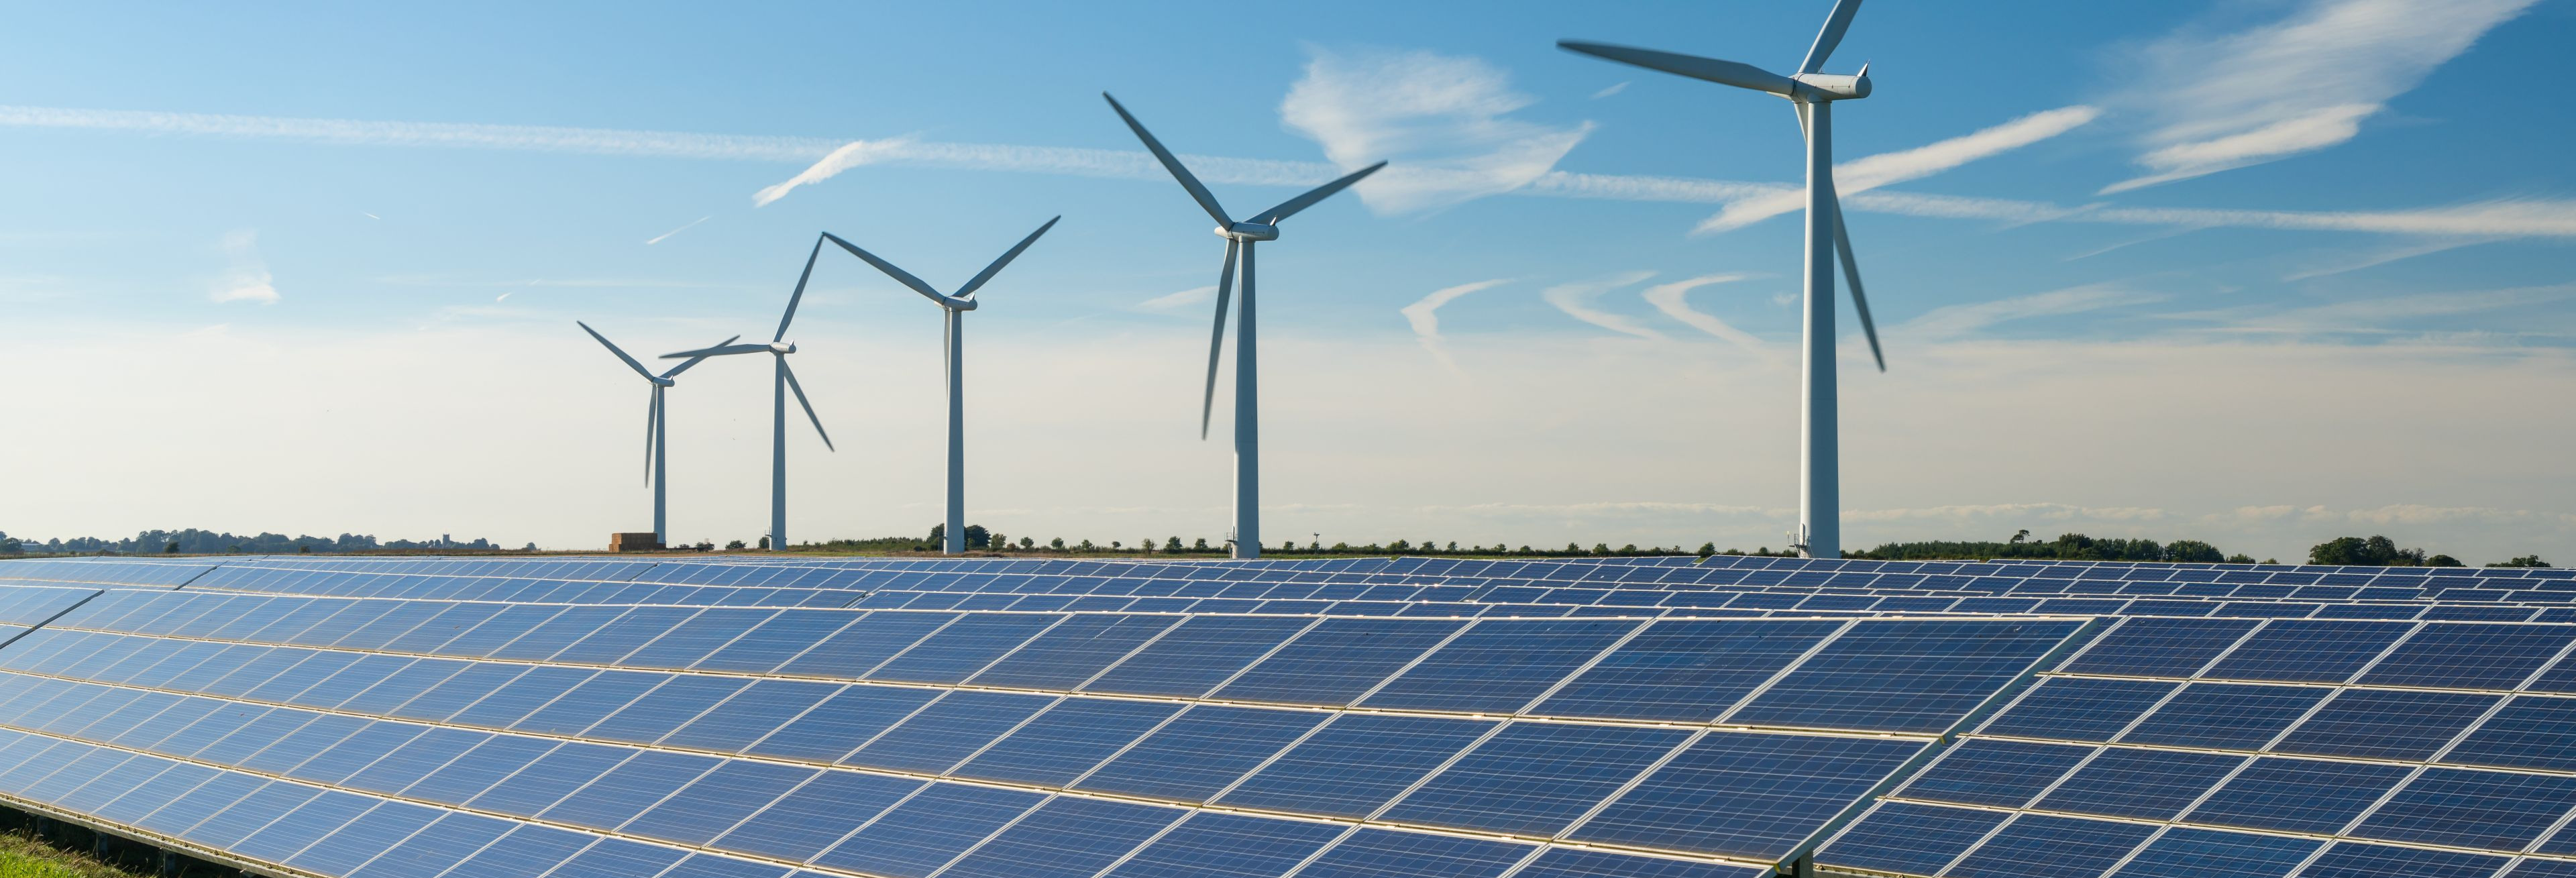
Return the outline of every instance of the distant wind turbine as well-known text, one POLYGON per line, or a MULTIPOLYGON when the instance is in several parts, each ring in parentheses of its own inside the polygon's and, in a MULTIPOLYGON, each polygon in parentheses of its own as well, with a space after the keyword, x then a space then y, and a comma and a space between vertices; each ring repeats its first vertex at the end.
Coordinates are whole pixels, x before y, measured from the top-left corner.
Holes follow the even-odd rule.
POLYGON ((1655 70, 1780 96, 1793 102, 1806 142, 1805 306, 1802 411, 1801 505, 1799 532, 1792 537, 1809 557, 1840 558, 1837 376, 1834 355, 1834 263, 1838 256, 1874 359, 1883 373, 1885 366, 1844 224, 1832 177, 1830 106, 1833 101, 1866 98, 1872 90, 1865 63, 1855 75, 1829 75, 1818 72, 1848 28, 1861 0, 1839 0, 1795 74, 1784 76, 1741 63, 1637 48, 1572 40, 1558 41, 1560 48, 1655 70))
POLYGON ((1233 558, 1252 559, 1260 555, 1254 243, 1278 238, 1278 223, 1355 183, 1386 165, 1382 161, 1341 177, 1239 222, 1230 218, 1209 191, 1114 98, 1104 94, 1112 108, 1216 223, 1215 234, 1227 240, 1224 262, 1216 292, 1216 307, 1202 417, 1202 439, 1207 435, 1230 295, 1238 252, 1242 261, 1243 293, 1238 328, 1234 434, 1235 462, 1233 558))
POLYGON ((788 302, 772 341, 766 344, 730 344, 731 340, 713 347, 662 355, 663 359, 698 358, 756 353, 772 353, 774 362, 773 394, 774 399, 771 521, 769 535, 771 551, 782 551, 789 545, 786 533, 786 487, 787 395, 791 390, 829 451, 836 450, 786 360, 786 356, 797 351, 796 344, 784 340, 819 254, 824 238, 818 237, 788 302))
MULTIPOLYGON (((666 389, 674 385, 676 377, 702 361, 703 357, 690 358, 658 375, 653 374, 639 362, 585 323, 577 321, 578 325, 651 384, 647 431, 646 482, 653 488, 653 527, 656 544, 668 545, 666 505, 667 443, 667 411, 664 397, 666 389)), ((736 339, 728 338, 725 343, 730 343, 736 339)))
POLYGON ((962 324, 963 313, 978 308, 975 294, 992 278, 1060 220, 1060 216, 1048 220, 951 295, 943 294, 913 275, 827 231, 822 236, 942 307, 945 325, 943 340, 947 395, 947 473, 943 552, 954 556, 965 551, 963 499, 962 324))

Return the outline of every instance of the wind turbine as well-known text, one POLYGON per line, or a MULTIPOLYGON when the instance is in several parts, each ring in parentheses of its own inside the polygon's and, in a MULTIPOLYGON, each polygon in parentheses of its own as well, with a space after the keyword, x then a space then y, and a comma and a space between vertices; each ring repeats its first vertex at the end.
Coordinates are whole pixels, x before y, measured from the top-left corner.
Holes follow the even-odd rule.
POLYGON ((1228 240, 1217 293, 1206 388, 1203 398, 1202 439, 1207 435, 1231 289, 1239 250, 1242 266, 1243 294, 1238 326, 1234 432, 1235 464, 1233 557, 1244 560, 1260 557, 1254 244, 1278 238, 1277 223, 1346 188, 1385 166, 1385 161, 1362 168, 1241 221, 1231 220, 1210 192, 1113 97, 1103 93, 1111 107, 1216 223, 1215 234, 1228 240))
POLYGON ((942 294, 915 276, 827 231, 822 236, 942 307, 945 323, 943 341, 947 393, 947 476, 943 552, 950 555, 961 554, 966 548, 963 507, 962 326, 962 313, 978 308, 974 294, 1001 270, 1060 220, 1060 216, 1048 220, 951 295, 942 294))
POLYGON ((1800 532, 1792 536, 1809 557, 1840 558, 1837 381, 1834 354, 1834 263, 1838 257, 1875 362, 1883 373, 1885 366, 1833 185, 1830 113, 1831 102, 1869 97, 1872 89, 1865 63, 1855 75, 1831 75, 1818 72, 1846 32, 1861 0, 1839 0, 1794 75, 1783 76, 1743 63, 1591 42, 1559 40, 1560 48, 1659 71, 1780 96, 1792 102, 1806 140, 1805 305, 1801 427, 1802 435, 1800 532))
MULTIPOLYGON (((652 373, 636 360, 585 323, 577 320, 578 325, 651 384, 647 435, 646 480, 653 488, 653 527, 656 544, 667 545, 666 486, 667 440, 667 419, 663 392, 674 384, 677 376, 701 362, 703 357, 690 358, 658 375, 652 373)), ((724 341, 728 345, 740 336, 724 341)))
POLYGON ((765 344, 722 344, 707 348, 663 355, 663 359, 698 358, 768 352, 774 359, 773 394, 774 398, 771 521, 769 535, 771 551, 783 551, 788 545, 786 534, 786 492, 787 394, 792 391, 827 448, 836 451, 785 358, 798 350, 796 344, 784 340, 819 254, 824 238, 818 237, 788 302, 772 341, 765 344))

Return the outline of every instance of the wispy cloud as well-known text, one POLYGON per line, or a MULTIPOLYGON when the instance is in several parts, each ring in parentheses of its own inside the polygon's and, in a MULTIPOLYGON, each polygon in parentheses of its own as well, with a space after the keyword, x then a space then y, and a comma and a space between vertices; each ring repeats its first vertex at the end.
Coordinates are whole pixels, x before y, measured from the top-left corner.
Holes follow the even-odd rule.
POLYGON ((663 241, 706 221, 712 218, 712 214, 698 219, 651 238, 643 242, 648 246, 657 245, 663 241))
POLYGON ((1668 317, 1754 352, 1765 352, 1759 340, 1714 316, 1691 308, 1686 299, 1688 292, 1699 287, 1742 280, 1752 276, 1740 273, 1707 275, 1650 287, 1644 291, 1643 298, 1668 317))
POLYGON ((1207 301, 1213 297, 1216 287, 1211 285, 1186 289, 1140 302, 1133 307, 1147 311, 1166 312, 1207 301))
POLYGON ((2210 312, 2208 316, 2222 318, 2219 332, 2308 334, 2329 333, 2416 334, 2425 332, 2424 320, 2576 299, 2576 285, 2550 285, 2518 288, 2391 296, 2290 309, 2269 315, 2249 316, 2236 311, 2210 312))
POLYGON ((2165 519, 2172 515, 2165 510, 2151 507, 2097 507, 2048 502, 2036 503, 1984 504, 1949 505, 1932 507, 1865 510, 1845 510, 1845 518, 1866 521, 1898 521, 1932 519, 1977 520, 1997 519, 2047 521, 2078 519, 2118 521, 2153 521, 2165 519))
POLYGON ((1596 100, 1606 98, 1618 94, 1623 91, 1630 85, 1630 81, 1623 81, 1604 88, 1592 94, 1591 98, 1596 100))
POLYGON ((1447 287, 1436 290, 1417 301, 1400 309, 1423 348, 1447 368, 1454 372, 1460 369, 1447 349, 1439 330, 1437 310, 1447 303, 1463 296, 1505 283, 1504 279, 1492 279, 1447 287))
POLYGON ((1284 125, 1321 145, 1328 160, 1346 172, 1383 159, 1392 164, 1354 188, 1370 208, 1385 213, 1433 209, 1520 188, 1546 173, 1591 131, 1591 123, 1561 128, 1508 117, 1536 100, 1511 90, 1506 72, 1480 59, 1421 51, 1357 50, 1346 53, 1314 48, 1303 78, 1293 85, 1279 108, 1284 125))
POLYGON ((2152 173, 2106 186, 2105 194, 2210 174, 2334 146, 2356 137, 2361 122, 2421 82, 2430 72, 2468 49, 2484 33, 2527 10, 2536 0, 2305 0, 2284 19, 2236 33, 2180 33, 2147 46, 2133 78, 2139 85, 2118 99, 2147 108, 2160 122, 2147 138, 2148 151, 2136 161, 2152 173))
POLYGON ((791 178, 757 191, 752 198, 756 207, 764 207, 778 200, 798 187, 821 182, 851 168, 878 162, 898 153, 911 142, 907 139, 898 138, 889 140, 856 140, 842 145, 791 178))
POLYGON ((2346 273, 2468 246, 2492 242, 2498 239, 2491 237, 2465 237, 2404 242, 2391 246, 2375 248, 2359 255, 2300 270, 2284 277, 2283 281, 2300 281, 2346 273))
POLYGON ((2089 285, 2000 300, 1939 308, 1907 322, 1903 327, 1904 334, 1921 339, 1947 339, 1963 337, 1997 324, 2015 320, 2086 312, 2155 301, 2161 297, 2106 285, 2089 285))
POLYGON ((1653 271, 1632 271, 1594 280, 1571 283, 1545 288, 1541 298, 1561 311, 1580 320, 1609 330, 1652 340, 1662 340, 1667 337, 1626 317, 1600 310, 1592 306, 1593 301, 1608 291, 1637 284, 1653 276, 1653 271))
MULTIPOLYGON (((0 126, 96 129, 193 136, 278 139, 344 145, 399 147, 431 146, 698 159, 816 162, 847 141, 604 129, 359 121, 0 106, 0 126)), ((2576 238, 2576 199, 2508 199, 2427 208, 2351 211, 2283 211, 2188 208, 2124 208, 2095 204, 2069 206, 2036 201, 1881 191, 1845 192, 1844 206, 1855 211, 1922 217, 2023 223, 2061 221, 2176 228, 2255 228, 2426 236, 2483 236, 2501 239, 2576 238)), ((875 163, 903 166, 1157 181, 1168 186, 1168 177, 1145 152, 994 144, 872 141, 885 146, 875 163)), ((1799 191, 1787 184, 1713 179, 1549 171, 1507 194, 1524 196, 1712 204, 1799 191)), ((1209 183, 1287 187, 1318 185, 1342 173, 1334 164, 1184 154, 1193 171, 1209 183)))
MULTIPOLYGON (((1977 132, 1910 149, 1868 156, 1835 166, 1834 182, 1837 193, 1846 196, 1887 185, 1936 174, 1965 164, 2052 138, 2089 123, 2100 116, 2099 108, 2077 105, 2033 113, 1977 132)), ((1707 234, 1734 229, 1804 207, 1804 189, 1790 188, 1783 191, 1766 192, 1731 201, 1720 213, 1702 222, 1695 231, 1707 234)))
POLYGON ((256 231, 238 230, 227 234, 221 239, 221 246, 230 261, 230 267, 209 290, 209 299, 218 303, 245 301, 273 304, 282 297, 273 284, 272 276, 256 247, 256 231))

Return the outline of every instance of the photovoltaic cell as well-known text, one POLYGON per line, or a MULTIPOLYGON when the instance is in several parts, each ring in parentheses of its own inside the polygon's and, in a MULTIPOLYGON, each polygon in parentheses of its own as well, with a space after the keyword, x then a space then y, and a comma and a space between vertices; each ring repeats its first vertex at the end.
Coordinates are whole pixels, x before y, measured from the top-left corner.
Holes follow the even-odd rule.
POLYGON ((2258 685, 2202 682, 2185 687, 2119 740, 2127 742, 2227 749, 2259 749, 2331 693, 2320 687, 2258 685))
POLYGON ((2220 679, 2296 682, 2344 682, 2408 632, 2412 626, 2402 623, 2331 620, 2273 620, 2262 627, 2212 667, 2204 676, 2220 679))
POLYGON ((1363 828, 1326 851, 1320 858, 1297 874, 1311 878, 1492 878, 1511 868, 1532 851, 1531 846, 1488 840, 1363 828))
POLYGON ((1757 878, 1767 871, 1722 864, 1640 856, 1593 850, 1557 847, 1543 852, 1527 866, 1513 873, 1516 878, 1757 878))
POLYGON ((2063 668, 2071 672, 2156 677, 2189 677, 2240 639, 2259 622, 2242 619, 2189 619, 2134 617, 2123 620, 2118 627, 2104 633, 2063 668))
POLYGON ((2020 620, 1993 621, 1864 621, 1843 634, 1735 713, 1730 721, 1758 725, 1893 731, 1934 732, 1947 727, 2014 678, 2078 627, 2075 623, 2020 620))
POLYGON ((1971 739, 1956 746, 1902 787, 1899 794, 1908 798, 2020 808, 2093 751, 2090 747, 1979 739, 1971 739))
POLYGON ((2108 741, 2177 687, 2169 682, 2099 678, 2055 677, 2044 681, 1979 730, 1985 734, 2087 741, 2108 741))
POLYGON ((2163 820, 2174 816, 2244 762, 2248 757, 2190 752, 2114 748, 2106 749, 2067 778, 2037 804, 2037 808, 2079 813, 2163 820))
POLYGON ((1479 623, 1436 650, 1366 699, 1365 707, 1496 713, 1514 713, 1642 624, 1624 620, 1491 620, 1479 623))
POLYGON ((2303 838, 2255 835, 2182 827, 2174 827, 2155 839, 2112 874, 2112 878, 2197 878, 2217 874, 2247 878, 2284 878, 2322 844, 2317 841, 2303 838))
POLYGON ((2444 756, 2444 761, 2460 764, 2576 771, 2576 699, 2532 696, 2518 696, 2479 726, 2475 732, 2444 756))
POLYGON ((1390 820, 1528 835, 1553 836, 1690 736, 1684 730, 1522 723, 1505 728, 1408 795, 1385 815, 1390 820))
POLYGON ((1536 708, 1535 713, 1563 716, 1692 721, 1711 720, 1846 623, 1831 621, 1789 621, 1767 624, 1748 624, 1738 621, 1660 620, 1606 656, 1536 708))
POLYGON ((1190 801, 1204 801, 1331 717, 1321 712, 1262 709, 1205 704, 1195 705, 1077 783, 1076 787, 1190 801))
POLYGON ((1328 618, 1256 664, 1215 694, 1225 699, 1339 706, 1347 704, 1466 625, 1461 621, 1388 618, 1328 618))
POLYGON ((2255 761, 2184 818, 2198 823, 2323 834, 2335 834, 2410 773, 2408 768, 2392 765, 2264 757, 2255 761))
POLYGON ((2563 626, 2437 623, 2428 625, 2409 638, 2363 676, 2359 683, 2398 686, 2430 686, 2471 689, 2513 689, 2576 639, 2576 631, 2563 626))
POLYGON ((2409 760, 2424 759, 2432 754, 2500 699, 2495 696, 2450 692, 2344 689, 2291 731, 2276 747, 2280 752, 2409 760))
POLYGON ((1904 802, 1887 802, 1879 806, 1819 852, 1819 861, 1864 868, 1922 875, 1935 874, 1976 844, 2010 815, 2006 812, 1944 807, 1904 802))
POLYGON ((2022 814, 1944 874, 1958 878, 2002 878, 2038 875, 2100 875, 2138 846, 2153 830, 2151 826, 2034 814, 2022 814))
POLYGON ((2347 842, 2337 842, 2297 875, 2301 878, 2394 878, 2398 876, 2469 875, 2491 875, 2509 861, 2507 857, 2458 852, 2347 842))
POLYGON ((1570 833, 1572 839, 1757 858, 1773 857, 1808 836, 1922 748, 1922 742, 1901 739, 1851 738, 1742 733, 1711 733, 1701 739, 1570 833))
POLYGON ((1217 799, 1221 804, 1278 809, 1336 816, 1363 818, 1430 773, 1494 727, 1494 723, 1460 719, 1393 715, 1343 714, 1217 799))
POLYGON ((2576 803, 2576 777, 2485 771, 2437 767, 2428 770, 2410 782, 2351 833, 2358 836, 2382 840, 2516 851, 2535 841, 2576 803))

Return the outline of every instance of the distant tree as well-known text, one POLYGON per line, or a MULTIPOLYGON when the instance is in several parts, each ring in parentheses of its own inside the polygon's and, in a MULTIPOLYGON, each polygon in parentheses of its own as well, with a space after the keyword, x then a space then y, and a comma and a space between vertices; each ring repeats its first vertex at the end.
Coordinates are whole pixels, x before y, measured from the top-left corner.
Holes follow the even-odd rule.
POLYGON ((2535 554, 2512 558, 2506 561, 2487 564, 2486 567, 2537 568, 2548 568, 2553 566, 2535 554))
POLYGON ((1209 551, 1210 548, 1206 539, 1204 537, 1195 539, 1192 547, 1194 551, 1209 551))
POLYGON ((1608 555, 1613 552, 1606 543, 1596 543, 1596 546, 1591 550, 1591 554, 1598 555, 1608 555))
POLYGON ((1445 551, 1454 553, 1458 551, 1458 546, 1455 541, 1446 542, 1445 551))
POLYGON ((1049 547, 1055 550, 1061 551, 1066 549, 1066 545, 1062 537, 1050 539, 1049 547))
POLYGON ((1183 544, 1180 538, 1176 536, 1171 536, 1164 544, 1164 551, 1169 552, 1178 552, 1183 551, 1183 544))
POLYGON ((966 547, 970 549, 990 549, 993 543, 993 536, 989 530, 980 525, 969 524, 965 529, 965 537, 966 547))
POLYGON ((2227 557, 2225 563, 2236 564, 2252 564, 2257 563, 2255 559, 2249 555, 2238 553, 2227 557))
MULTIPOLYGON (((742 550, 746 548, 745 542, 741 540, 736 539, 728 542, 724 547, 728 550, 742 550)), ((762 548, 766 549, 767 537, 762 537, 762 548)))
POLYGON ((2218 549, 2207 542, 2185 539, 2166 544, 2164 560, 2183 563, 2214 563, 2224 561, 2225 555, 2218 549))
POLYGON ((2464 567, 2463 563, 2454 557, 2446 554, 2436 554, 2429 557, 2425 560, 2426 566, 2435 567, 2464 567))
POLYGON ((2353 537, 2340 537, 2311 547, 2309 564, 2321 565, 2392 566, 2424 566, 2427 554, 2421 549, 2401 549, 2390 539, 2381 534, 2367 538, 2353 537))
POLYGON ((933 525, 926 540, 927 543, 933 546, 944 546, 945 528, 944 522, 933 525))
POLYGON ((1703 544, 1696 552, 1699 557, 1704 558, 1710 557, 1716 554, 1717 551, 1712 540, 1703 544))
POLYGON ((1034 547, 1034 542, 1033 538, 1027 537, 1021 537, 1018 543, 1019 547, 1025 550, 1030 549, 1034 547))
POLYGON ((297 548, 298 554, 310 554, 312 550, 312 546, 309 544, 299 544, 297 548))
POLYGON ((1113 551, 1121 549, 1124 546, 1122 542, 1113 540, 1110 546, 1113 551))
POLYGON ((4 532, 0 532, 0 554, 13 555, 22 554, 24 550, 21 545, 21 541, 15 538, 10 537, 4 532))
POLYGON ((1633 555, 1638 554, 1638 548, 1632 543, 1623 546, 1618 552, 1624 555, 1633 555))
POLYGON ((1096 546, 1091 541, 1086 538, 1081 541, 1076 547, 1077 550, 1087 552, 1096 550, 1096 546))
POLYGON ((2029 535, 2030 531, 2026 529, 2020 529, 2008 541, 2009 543, 2018 544, 2025 542, 2029 535))
MULTIPOLYGON (((770 535, 763 535, 758 540, 758 549, 767 550, 772 548, 770 535)), ((734 540, 729 544, 728 548, 735 549, 743 548, 741 540, 734 540)))
POLYGON ((1387 550, 1393 552, 1402 552, 1409 551, 1412 547, 1406 540, 1398 539, 1387 546, 1387 550))

